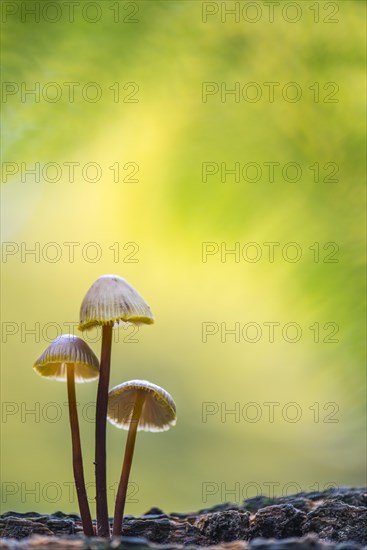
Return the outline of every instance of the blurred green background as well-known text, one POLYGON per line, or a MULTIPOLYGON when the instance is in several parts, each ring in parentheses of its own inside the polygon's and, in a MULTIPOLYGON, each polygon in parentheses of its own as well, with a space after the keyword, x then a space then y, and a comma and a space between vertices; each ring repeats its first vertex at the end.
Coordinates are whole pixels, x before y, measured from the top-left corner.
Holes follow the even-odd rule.
MULTIPOLYGON (((73 23, 61 1, 62 18, 52 5, 36 22, 20 5, 42 10, 47 2, 4 2, 3 25, 3 164, 2 187, 2 465, 2 510, 77 511, 77 503, 69 494, 72 472, 65 385, 36 377, 31 365, 52 339, 78 320, 80 301, 98 275, 114 272, 126 278, 145 297, 156 317, 156 325, 141 327, 134 342, 127 341, 128 330, 120 329, 113 348, 111 386, 132 378, 148 379, 166 388, 177 401, 178 426, 164 434, 139 433, 131 480, 134 484, 126 512, 138 515, 153 506, 181 512, 261 493, 269 494, 269 482, 279 495, 296 487, 311 491, 331 485, 365 485, 364 258, 364 131, 365 3, 358 1, 318 2, 319 22, 315 22, 315 2, 296 2, 303 15, 292 24, 296 11, 277 9, 272 23, 262 1, 239 18, 221 13, 222 3, 188 1, 104 2, 76 5, 73 23), (258 182, 230 176, 223 183, 219 173, 202 180, 202 163, 258 163, 264 171, 258 182), (255 81, 263 94, 257 103, 217 93, 201 100, 204 82, 224 83, 228 89, 255 81), (257 343, 221 333, 221 322, 226 328, 257 322, 263 330, 257 343), (255 263, 219 251, 257 242, 263 256, 255 263), (288 242, 296 242, 303 253, 298 263, 285 260, 281 252, 288 242), (282 177, 281 168, 289 162, 297 162, 303 171, 298 182, 282 177), (303 95, 297 103, 284 99, 282 90, 288 82, 297 82, 303 95), (280 332, 290 321, 302 327, 302 337, 292 344, 280 332), (23 171, 37 164, 59 163, 38 180, 23 171), (101 90, 101 98, 93 103, 81 93, 89 82, 97 83, 84 93, 101 90), (204 242, 217 243, 219 252, 201 260, 204 242), (84 178, 82 166, 97 162, 102 173, 93 183, 93 167, 84 178), (325 181, 329 161, 338 165, 337 182, 325 181), (203 323, 214 323, 219 331, 202 342, 203 323), (323 88, 329 81, 338 84, 337 102, 324 102, 334 88, 323 88), (263 162, 281 163, 271 183, 263 162), (323 262, 334 248, 322 248, 329 242, 337 243, 336 262, 323 262), (269 101, 265 82, 278 82, 273 103, 269 101), (270 263, 265 242, 280 242, 270 263), (270 343, 266 322, 281 323, 270 343), (21 96, 22 84, 30 89, 40 85, 40 94, 21 96), (137 181, 122 181, 135 168, 125 163, 138 164, 137 181), (257 403, 258 422, 248 421, 256 409, 245 409, 248 402, 257 403), (323 341, 337 324, 337 343, 323 341), (68 99, 68 81, 76 83, 74 101, 68 99), (74 182, 69 176, 66 163, 76 162, 74 182), (319 182, 309 167, 317 162, 321 168, 319 182), (120 163, 119 182, 114 181, 113 163, 120 163), (315 342, 314 322, 320 323, 320 342, 315 342), (275 403, 274 422, 270 422, 268 402, 275 403), (69 258, 70 242, 76 243, 74 262, 69 258), (309 247, 319 242, 320 261, 309 247), (235 407, 249 416, 225 414, 235 407), (215 414, 202 418, 209 402, 215 414), (24 251, 38 246, 40 253, 24 255, 24 251), (319 83, 320 101, 314 99, 315 83, 319 83), (203 22, 203 9, 216 12, 203 22), (298 410, 302 416, 294 422, 288 421, 298 410)), ((77 386, 87 481, 93 483, 93 424, 90 420, 97 383, 77 386)), ((113 511, 113 484, 118 481, 126 433, 108 425, 108 472, 110 515, 113 511)), ((84 336, 98 355, 101 345, 96 332, 84 336)))

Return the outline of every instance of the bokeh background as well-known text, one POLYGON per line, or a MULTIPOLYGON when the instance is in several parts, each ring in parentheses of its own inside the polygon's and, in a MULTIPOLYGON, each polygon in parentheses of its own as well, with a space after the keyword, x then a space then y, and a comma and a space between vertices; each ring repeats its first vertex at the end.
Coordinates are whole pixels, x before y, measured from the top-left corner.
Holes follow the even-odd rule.
MULTIPOLYGON (((131 479, 134 484, 126 512, 137 515, 156 505, 167 511, 185 511, 270 491, 269 482, 277 495, 297 487, 307 490, 365 483, 364 262, 364 99, 365 3, 358 1, 335 2, 337 23, 324 21, 331 8, 319 1, 320 19, 316 24, 310 1, 298 2, 303 16, 292 24, 278 11, 272 24, 262 1, 260 20, 254 23, 214 14, 203 21, 201 2, 188 0, 119 2, 96 2, 103 15, 93 24, 93 5, 83 17, 81 1, 72 23, 64 7, 60 21, 52 23, 53 8, 38 22, 22 13, 20 2, 12 2, 3 24, 3 81, 31 88, 40 83, 40 97, 11 93, 3 97, 3 161, 20 167, 15 175, 2 174, 2 365, 2 509, 77 512, 77 503, 69 494, 72 473, 65 385, 36 377, 31 365, 53 338, 77 321, 82 298, 95 279, 103 273, 117 273, 132 283, 151 305, 157 324, 139 329, 135 342, 128 342, 130 330, 120 329, 113 348, 111 386, 136 377, 159 383, 176 398, 178 426, 164 434, 139 434, 131 479), (258 182, 222 180, 218 174, 202 182, 202 163, 268 162, 297 162, 303 170, 301 180, 291 183, 278 170, 272 183, 265 172, 258 182), (256 103, 213 95, 202 101, 202 82, 260 84, 264 96, 256 103), (204 241, 233 248, 235 243, 258 242, 264 255, 257 263, 214 254, 201 261, 204 241), (203 322, 228 326, 257 322, 264 332, 257 343, 231 337, 222 342, 220 331, 202 342, 203 322), (58 181, 30 176, 22 173, 21 163, 30 168, 55 162, 64 168, 58 181), (257 423, 225 412, 245 405, 254 402, 262 414, 257 423), (302 327, 302 337, 294 344, 282 338, 280 329, 291 321, 302 327), (303 91, 300 101, 292 103, 282 97, 283 84, 296 81, 303 91), (282 258, 282 246, 295 241, 302 250, 302 259, 293 263, 282 258), (85 181, 81 168, 88 162, 98 163, 103 173, 97 182, 85 181), (103 96, 94 103, 82 98, 81 89, 92 81, 100 86, 103 96), (41 91, 52 81, 64 91, 59 101, 45 100, 41 91), (327 81, 338 83, 337 103, 325 103, 327 81), (337 343, 324 343, 327 322, 338 324, 337 343), (338 164, 337 182, 324 181, 328 161, 338 164), (337 262, 325 263, 328 242, 338 243, 337 262), (274 102, 269 102, 263 82, 279 82, 274 102), (280 242, 273 262, 269 262, 264 242, 280 242), (122 100, 134 89, 122 87, 131 81, 139 87, 132 104, 122 100), (264 321, 281 323, 271 343, 264 321), (126 163, 137 163, 136 181, 122 181, 132 170, 126 163), (289 421, 297 409, 282 409, 287 403, 295 403, 302 416, 295 422, 289 421), (69 101, 66 82, 77 82, 74 102, 69 101), (79 162, 72 182, 64 163, 79 162), (316 262, 309 247, 320 242, 320 262, 316 262), (204 403, 212 403, 214 413, 203 421, 204 403), (320 163, 320 181, 316 181, 309 166, 320 163), (110 166, 120 163, 120 179, 116 183, 110 166), (270 423, 267 402, 279 403, 270 423), (311 85, 320 85, 320 101, 315 103, 311 85), (39 258, 20 252, 40 246, 39 258), (69 242, 76 243, 74 262, 69 259, 69 242), (320 323, 320 343, 309 327, 320 323), (102 256, 93 261, 95 248, 87 243, 96 243, 102 256), (117 82, 120 90, 119 102, 113 100, 117 82), (57 261, 50 261, 57 249, 62 255, 57 261)), ((78 386, 86 478, 93 484, 93 403, 97 383, 78 386)), ((110 515, 113 507, 113 484, 118 480, 126 433, 108 425, 108 472, 110 515)), ((100 347, 98 332, 83 335, 98 355, 100 347)), ((26 1, 27 8, 47 2, 26 1)))

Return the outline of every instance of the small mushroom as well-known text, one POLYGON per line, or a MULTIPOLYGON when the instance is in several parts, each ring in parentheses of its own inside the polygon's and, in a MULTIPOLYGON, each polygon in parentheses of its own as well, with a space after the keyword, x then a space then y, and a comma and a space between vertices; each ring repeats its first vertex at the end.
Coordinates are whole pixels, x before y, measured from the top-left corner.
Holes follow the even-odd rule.
POLYGON ((73 469, 78 501, 84 533, 88 536, 94 536, 94 531, 85 486, 82 455, 78 417, 76 402, 75 383, 91 382, 99 377, 99 366, 98 359, 88 345, 81 338, 68 334, 57 337, 37 360, 32 368, 41 376, 60 381, 67 381, 69 413, 72 441, 73 469))
POLYGON ((154 432, 165 431, 176 424, 176 405, 171 395, 159 386, 144 380, 133 380, 121 384, 111 389, 109 393, 107 418, 110 422, 119 428, 128 430, 124 459, 115 505, 113 529, 113 535, 121 536, 122 528, 122 523, 127 491, 128 483, 134 451, 137 430, 141 430, 154 432))
POLYGON ((108 514, 106 480, 106 423, 112 340, 112 328, 124 322, 139 324, 151 324, 155 321, 151 310, 139 293, 124 279, 116 275, 103 275, 97 279, 88 291, 82 303, 80 313, 80 330, 87 330, 97 326, 102 326, 102 341, 100 367, 100 376, 98 385, 96 409, 96 436, 95 459, 96 493, 97 528, 98 535, 106 538, 110 535, 108 514))

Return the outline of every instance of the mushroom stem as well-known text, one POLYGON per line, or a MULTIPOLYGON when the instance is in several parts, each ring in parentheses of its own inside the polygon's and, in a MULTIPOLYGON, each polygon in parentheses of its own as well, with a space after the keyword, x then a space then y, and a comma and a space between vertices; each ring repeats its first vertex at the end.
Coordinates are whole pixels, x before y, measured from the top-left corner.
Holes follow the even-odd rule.
POLYGON ((83 528, 84 534, 88 536, 94 536, 94 532, 88 501, 86 491, 84 476, 82 455, 78 417, 76 399, 74 372, 74 366, 71 364, 67 364, 67 387, 69 410, 69 415, 71 431, 72 441, 73 469, 77 495, 83 528))
POLYGON ((106 480, 106 426, 110 369, 112 338, 112 324, 102 326, 102 342, 100 368, 100 374, 98 386, 96 406, 95 445, 95 466, 96 488, 96 500, 97 532, 100 537, 109 537, 110 535, 108 512, 106 480))
POLYGON ((113 529, 113 535, 120 536, 122 532, 122 526, 123 516, 127 492, 129 478, 133 457, 137 430, 144 402, 145 396, 138 393, 136 399, 130 423, 126 444, 123 464, 115 505, 113 529))

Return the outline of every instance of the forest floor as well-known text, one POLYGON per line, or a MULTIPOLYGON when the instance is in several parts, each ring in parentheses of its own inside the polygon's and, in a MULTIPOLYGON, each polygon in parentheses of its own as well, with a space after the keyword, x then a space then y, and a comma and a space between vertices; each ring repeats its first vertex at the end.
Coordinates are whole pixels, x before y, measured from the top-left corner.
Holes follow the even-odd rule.
POLYGON ((0 549, 23 550, 48 549, 63 550, 171 550, 209 548, 217 550, 359 550, 367 546, 367 489, 338 488, 322 492, 304 493, 278 498, 258 497, 247 499, 241 504, 222 504, 193 513, 175 513, 167 514, 157 508, 150 509, 144 516, 124 516, 123 536, 107 540, 96 537, 88 538, 83 536, 79 516, 57 512, 51 515, 39 514, 35 512, 19 513, 9 511, 0 516, 0 549))

